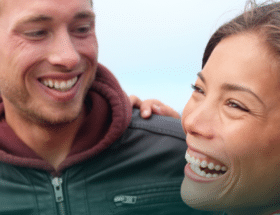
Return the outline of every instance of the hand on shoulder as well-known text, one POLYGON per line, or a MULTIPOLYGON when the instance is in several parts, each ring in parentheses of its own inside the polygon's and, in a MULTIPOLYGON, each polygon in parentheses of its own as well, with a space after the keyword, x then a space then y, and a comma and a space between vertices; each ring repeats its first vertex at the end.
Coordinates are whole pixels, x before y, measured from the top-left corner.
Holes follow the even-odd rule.
POLYGON ((142 101, 141 99, 134 95, 132 95, 129 97, 132 105, 132 107, 141 109, 140 110, 142 119, 143 118, 146 119, 150 118, 152 114, 162 115, 163 116, 167 116, 175 118, 180 119, 181 117, 179 113, 169 106, 164 104, 160 101, 155 99, 150 99, 142 101))

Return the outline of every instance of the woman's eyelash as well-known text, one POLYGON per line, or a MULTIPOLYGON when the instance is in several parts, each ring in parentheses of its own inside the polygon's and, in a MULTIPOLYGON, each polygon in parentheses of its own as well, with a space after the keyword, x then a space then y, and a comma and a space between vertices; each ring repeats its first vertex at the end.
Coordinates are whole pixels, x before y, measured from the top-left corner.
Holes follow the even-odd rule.
MULTIPOLYGON (((248 108, 236 101, 230 100, 229 100, 226 102, 227 106, 228 106, 232 108, 238 109, 242 111, 247 112, 249 113, 250 111, 248 108)), ((191 87, 194 91, 194 92, 199 93, 205 95, 205 93, 202 88, 196 85, 192 84, 191 87)))
POLYGON ((236 102, 229 100, 228 102, 227 100, 227 105, 230 107, 238 109, 245 112, 250 112, 250 110, 248 108, 244 107, 241 105, 240 105, 236 102))
POLYGON ((203 89, 197 86, 192 84, 191 87, 194 91, 199 93, 204 94, 204 91, 202 90, 203 89))

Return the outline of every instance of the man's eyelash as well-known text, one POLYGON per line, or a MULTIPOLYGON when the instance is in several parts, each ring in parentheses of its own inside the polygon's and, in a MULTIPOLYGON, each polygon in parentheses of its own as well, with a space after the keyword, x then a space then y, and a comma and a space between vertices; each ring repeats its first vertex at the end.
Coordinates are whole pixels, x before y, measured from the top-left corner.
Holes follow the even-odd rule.
POLYGON ((47 32, 46 30, 38 30, 36 31, 29 31, 24 33, 26 36, 31 37, 41 37, 46 36, 47 32))

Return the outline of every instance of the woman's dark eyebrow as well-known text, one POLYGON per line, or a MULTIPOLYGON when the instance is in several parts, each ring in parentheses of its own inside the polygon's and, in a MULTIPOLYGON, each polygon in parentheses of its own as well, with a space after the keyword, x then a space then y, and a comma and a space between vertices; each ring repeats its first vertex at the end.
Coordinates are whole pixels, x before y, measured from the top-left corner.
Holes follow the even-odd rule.
POLYGON ((249 93, 255 97, 263 106, 266 106, 262 100, 252 91, 248 88, 238 85, 225 83, 225 84, 222 85, 221 89, 227 91, 241 91, 249 93))
MULTIPOLYGON (((225 83, 225 84, 222 85, 221 89, 227 91, 241 91, 249 93, 255 97, 265 108, 266 106, 262 100, 261 100, 259 96, 256 95, 253 91, 248 88, 238 85, 225 83)), ((206 81, 204 77, 200 71, 198 74, 197 72, 197 75, 201 80, 203 83, 206 83, 206 81)))
POLYGON ((204 77, 201 72, 198 72, 197 75, 202 81, 204 83, 206 83, 206 81, 204 77))

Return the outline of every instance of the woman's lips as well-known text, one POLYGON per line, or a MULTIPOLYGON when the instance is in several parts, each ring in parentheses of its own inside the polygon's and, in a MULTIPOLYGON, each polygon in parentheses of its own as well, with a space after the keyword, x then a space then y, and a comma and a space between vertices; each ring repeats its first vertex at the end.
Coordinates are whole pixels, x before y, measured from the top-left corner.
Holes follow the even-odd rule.
MULTIPOLYGON (((187 166, 186 171, 191 171, 202 178, 207 179, 215 179, 225 174, 228 170, 228 169, 225 164, 204 154, 188 149, 185 157, 188 163, 187 166)), ((190 174, 185 174, 188 175, 190 174)))

